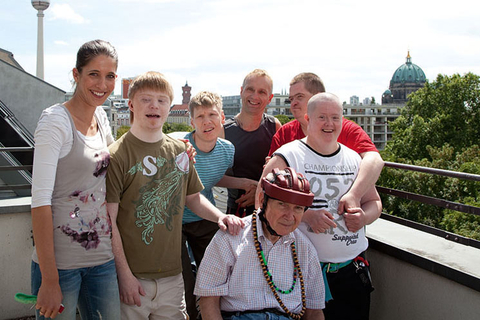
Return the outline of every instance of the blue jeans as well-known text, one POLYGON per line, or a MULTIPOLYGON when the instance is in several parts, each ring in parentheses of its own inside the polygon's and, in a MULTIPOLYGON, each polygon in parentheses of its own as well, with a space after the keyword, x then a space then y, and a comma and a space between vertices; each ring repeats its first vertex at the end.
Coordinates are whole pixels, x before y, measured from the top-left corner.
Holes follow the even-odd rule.
MULTIPOLYGON (((67 270, 59 269, 59 281, 63 296, 62 304, 65 306, 65 310, 54 319, 60 320, 75 320, 77 307, 83 320, 116 320, 120 319, 120 303, 117 277, 114 260, 112 260, 104 264, 98 266, 67 270)), ((31 272, 31 286, 32 294, 37 295, 41 284, 41 272, 38 264, 32 261, 31 272)), ((36 320, 42 320, 45 318, 39 315, 39 311, 37 309, 36 314, 36 320)))
POLYGON ((252 312, 246 313, 238 312, 235 314, 226 316, 222 314, 222 318, 225 320, 291 320, 292 318, 274 313, 270 312, 264 312, 261 311, 257 312, 252 312))

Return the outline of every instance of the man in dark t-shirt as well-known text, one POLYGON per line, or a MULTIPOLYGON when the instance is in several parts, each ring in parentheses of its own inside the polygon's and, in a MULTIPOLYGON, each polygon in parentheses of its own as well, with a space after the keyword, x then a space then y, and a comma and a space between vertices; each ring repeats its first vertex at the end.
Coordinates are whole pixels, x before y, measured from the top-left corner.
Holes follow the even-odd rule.
MULTIPOLYGON (((240 113, 233 118, 226 121, 224 126, 225 132, 225 139, 229 140, 235 147, 235 154, 233 167, 229 174, 236 177, 247 178, 258 181, 261 175, 264 163, 270 147, 273 135, 281 127, 281 123, 275 117, 264 114, 265 108, 270 102, 272 98, 273 83, 271 78, 264 70, 256 69, 245 77, 240 93, 242 102, 242 107, 240 113)), ((227 212, 241 217, 247 215, 252 214, 254 210, 255 189, 247 190, 229 189, 228 195, 227 212)))

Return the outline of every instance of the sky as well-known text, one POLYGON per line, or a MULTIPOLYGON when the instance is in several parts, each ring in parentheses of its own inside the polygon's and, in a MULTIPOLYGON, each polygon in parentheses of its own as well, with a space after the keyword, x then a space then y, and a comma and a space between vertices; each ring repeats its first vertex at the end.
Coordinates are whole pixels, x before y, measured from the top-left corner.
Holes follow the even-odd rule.
MULTIPOLYGON (((45 81, 65 91, 72 91, 72 73, 78 49, 85 42, 95 39, 107 40, 115 46, 119 55, 118 78, 115 93, 121 94, 121 79, 133 77, 150 70, 162 72, 173 85, 175 92, 174 103, 182 103, 182 86, 187 82, 194 94, 203 90, 211 90, 224 96, 238 95, 244 76, 255 68, 265 69, 273 79, 274 94, 288 92, 290 79, 300 72, 314 72, 322 78, 328 91, 338 95, 341 101, 348 101, 354 94, 362 99, 373 96, 379 103, 396 69, 405 63, 408 51, 413 63, 421 67, 430 82, 435 80, 438 74, 450 75, 471 72, 480 75, 480 12, 474 0, 438 1, 424 0, 362 0, 141 0, 51 0, 44 18, 44 55, 45 81)), ((36 75, 37 27, 36 11, 28 0, 3 0, 0 12, 0 48, 12 52, 18 63, 29 73, 36 75)))

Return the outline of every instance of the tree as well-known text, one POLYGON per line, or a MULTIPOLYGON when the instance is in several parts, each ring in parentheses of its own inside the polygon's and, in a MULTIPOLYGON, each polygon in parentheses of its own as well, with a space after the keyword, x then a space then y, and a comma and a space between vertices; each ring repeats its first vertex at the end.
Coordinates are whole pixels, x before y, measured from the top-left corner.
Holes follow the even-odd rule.
POLYGON ((375 105, 376 103, 375 97, 372 96, 371 99, 371 105, 375 105))
POLYGON ((463 75, 455 74, 451 76, 438 75, 436 81, 425 84, 424 88, 418 90, 410 95, 406 106, 402 109, 401 114, 391 125, 394 135, 387 145, 386 150, 398 159, 409 161, 425 158, 432 160, 427 150, 427 146, 439 148, 446 143, 453 147, 455 154, 480 141, 480 77, 471 73, 463 75))
POLYGON ((280 122, 283 125, 291 121, 292 120, 294 119, 292 118, 291 118, 285 115, 281 114, 275 116, 280 122))
MULTIPOLYGON (((382 173, 377 184, 383 186, 425 195, 433 197, 480 207, 480 186, 479 182, 417 172, 385 168, 382 173)), ((450 210, 435 206, 381 194, 384 212, 465 236, 480 240, 480 216, 450 210)), ((447 144, 439 148, 428 147, 427 151, 433 160, 422 159, 412 161, 415 165, 476 174, 480 174, 480 148, 477 144, 456 154, 453 147, 447 144)))
MULTIPOLYGON (((462 76, 457 74, 450 76, 438 75, 436 81, 425 84, 425 87, 411 94, 406 106, 401 112, 401 116, 391 124, 394 133, 382 154, 384 160, 468 173, 480 174, 480 107, 480 77, 471 73, 462 76)), ((387 168, 383 170, 378 183, 379 185, 479 207, 480 203, 480 182, 470 181, 422 173, 387 168)), ((382 195, 382 200, 385 212, 468 237, 480 240, 480 217, 404 199, 382 195)))
POLYGON ((188 132, 193 131, 193 128, 185 123, 167 123, 167 122, 163 124, 162 132, 165 133, 165 134, 173 132, 188 132))

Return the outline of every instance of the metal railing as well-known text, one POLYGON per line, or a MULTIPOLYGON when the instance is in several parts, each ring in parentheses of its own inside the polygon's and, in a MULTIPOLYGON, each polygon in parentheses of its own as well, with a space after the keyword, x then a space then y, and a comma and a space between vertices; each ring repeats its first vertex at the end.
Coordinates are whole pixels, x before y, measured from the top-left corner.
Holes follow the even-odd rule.
MULTIPOLYGON (((379 193, 435 206, 457 211, 476 215, 480 216, 480 208, 460 203, 437 198, 406 191, 398 190, 393 188, 389 188, 377 185, 376 187, 379 193)), ((403 218, 382 213, 382 218, 404 225, 433 234, 444 237, 446 239, 458 242, 467 245, 480 248, 480 241, 468 238, 449 232, 403 218)), ((390 162, 385 162, 385 167, 418 172, 455 178, 480 182, 480 175, 453 171, 412 165, 390 162)), ((24 166, 0 166, 0 171, 8 171, 15 170, 19 171, 26 170, 31 171, 33 165, 26 165, 24 166)), ((27 189, 31 188, 31 184, 21 184, 17 185, 12 185, 0 186, 0 191, 4 190, 27 189)), ((33 147, 21 147, 13 148, 0 148, 0 152, 18 152, 33 151, 33 147)))
MULTIPOLYGON (((380 186, 376 186, 377 192, 409 200, 457 211, 476 215, 480 216, 480 208, 456 202, 446 200, 406 191, 399 190, 380 186)), ((403 218, 382 213, 382 218, 416 229, 431 233, 449 240, 475 247, 480 249, 480 241, 468 238, 446 231, 409 220, 403 218)), ((467 180, 480 182, 480 175, 453 171, 419 166, 390 162, 385 162, 385 167, 418 172, 467 180)))
POLYGON ((18 120, 10 109, 0 100, 0 120, 1 124, 0 131, 0 156, 1 160, 0 169, 0 174, 2 174, 2 179, 5 185, 0 185, 0 191, 13 191, 18 194, 26 194, 30 192, 27 190, 31 188, 31 176, 32 168, 31 164, 33 161, 34 140, 33 136, 23 124, 18 120), (19 174, 10 173, 15 170, 19 174), (17 153, 16 157, 13 153, 17 153))
MULTIPOLYGON (((0 166, 0 171, 18 171, 23 177, 30 176, 30 172, 32 171, 33 165, 19 165, 13 160, 8 162, 12 165, 4 166, 0 166), (29 171, 28 175, 26 171, 29 171)), ((34 147, 0 147, 0 153, 7 153, 4 157, 8 158, 10 153, 21 152, 31 152, 33 156, 34 147)), ((0 185, 0 191, 12 190, 27 189, 31 189, 31 182, 26 184, 14 184, 0 185)))

